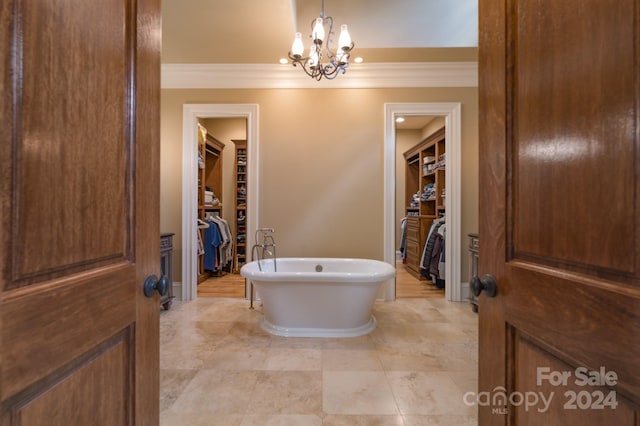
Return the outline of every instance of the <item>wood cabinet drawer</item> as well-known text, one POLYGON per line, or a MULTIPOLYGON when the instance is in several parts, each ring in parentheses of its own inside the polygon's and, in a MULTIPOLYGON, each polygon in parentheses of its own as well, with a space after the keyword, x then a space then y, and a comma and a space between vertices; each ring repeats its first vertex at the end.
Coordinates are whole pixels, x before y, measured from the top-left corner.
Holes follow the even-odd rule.
POLYGON ((420 251, 418 242, 407 240, 406 245, 406 255, 407 263, 412 263, 412 262, 417 260, 421 254, 420 251))
POLYGON ((408 218, 406 228, 406 236, 408 242, 410 240, 418 242, 420 238, 420 223, 417 218, 408 218))

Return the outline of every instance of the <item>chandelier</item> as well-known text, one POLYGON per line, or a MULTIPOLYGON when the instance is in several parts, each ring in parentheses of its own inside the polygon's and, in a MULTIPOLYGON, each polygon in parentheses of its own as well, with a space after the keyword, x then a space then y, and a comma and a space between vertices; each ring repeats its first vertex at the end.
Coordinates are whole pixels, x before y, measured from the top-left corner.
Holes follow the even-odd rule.
POLYGON ((324 77, 328 79, 333 79, 341 73, 344 74, 349 64, 350 53, 354 46, 348 31, 346 24, 341 25, 341 29, 338 41, 338 47, 332 52, 330 45, 333 33, 333 18, 325 15, 324 10, 324 0, 322 0, 322 11, 319 17, 314 20, 311 24, 312 30, 311 36, 312 42, 310 47, 308 56, 303 56, 305 48, 302 39, 302 35, 299 31, 295 35, 291 50, 288 55, 294 66, 300 65, 306 74, 318 81, 324 77), (323 64, 323 59, 328 62, 323 64), (328 31, 324 30, 328 27, 328 31))

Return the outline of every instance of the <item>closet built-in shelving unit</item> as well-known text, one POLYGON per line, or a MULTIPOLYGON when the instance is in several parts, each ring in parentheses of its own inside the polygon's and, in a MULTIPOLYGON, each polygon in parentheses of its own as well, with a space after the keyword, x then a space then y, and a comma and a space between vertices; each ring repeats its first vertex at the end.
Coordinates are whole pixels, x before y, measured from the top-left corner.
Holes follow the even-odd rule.
POLYGON ((247 145, 246 140, 232 140, 235 144, 235 189, 236 193, 235 200, 235 215, 236 241, 234 259, 234 272, 239 272, 239 270, 247 261, 247 196, 248 192, 247 165, 247 145))
POLYGON ((406 264, 408 271, 418 279, 425 279, 420 273, 420 262, 422 251, 426 241, 428 231, 434 220, 445 214, 446 187, 445 182, 446 161, 445 142, 445 129, 441 128, 403 154, 406 162, 405 173, 406 228, 406 264))
MULTIPOLYGON (((198 185, 198 218, 203 220, 210 214, 222 216, 222 205, 220 201, 222 198, 222 154, 225 144, 209 134, 207 132, 205 137, 199 137, 199 162, 198 185)), ((208 278, 209 274, 204 268, 204 255, 198 255, 198 283, 208 278)), ((199 229, 201 239, 204 240, 204 229, 199 229)))

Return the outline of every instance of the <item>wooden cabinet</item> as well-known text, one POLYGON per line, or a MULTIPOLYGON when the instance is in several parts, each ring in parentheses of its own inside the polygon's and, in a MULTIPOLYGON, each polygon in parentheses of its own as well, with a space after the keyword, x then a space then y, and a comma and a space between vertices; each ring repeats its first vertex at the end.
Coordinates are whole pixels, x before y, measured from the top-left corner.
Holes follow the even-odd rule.
POLYGON ((166 276, 168 280, 168 290, 166 295, 161 297, 160 301, 161 307, 162 305, 166 311, 170 309, 174 296, 173 295, 173 239, 174 233, 162 233, 160 236, 160 259, 161 275, 166 276))
POLYGON ((406 163, 405 180, 406 204, 407 208, 406 212, 407 216, 430 216, 434 217, 444 214, 445 207, 446 187, 445 175, 446 165, 445 138, 445 129, 441 128, 424 140, 404 153, 406 163))
POLYGON ((433 220, 433 218, 428 216, 407 216, 406 233, 406 244, 405 248, 406 252, 406 265, 407 269, 412 275, 421 280, 427 279, 420 275, 420 261, 427 234, 433 220))
POLYGON ((406 263, 408 271, 419 279, 426 279, 420 275, 420 262, 422 253, 430 227, 435 219, 445 214, 446 187, 445 182, 446 159, 445 144, 445 129, 441 128, 403 154, 406 162, 405 175, 405 196, 407 221, 406 230, 406 263))
POLYGON ((248 188, 247 169, 247 147, 246 140, 234 140, 235 146, 235 189, 236 193, 235 200, 235 215, 236 241, 234 259, 234 271, 237 272, 247 262, 247 199, 248 188))
POLYGON ((204 219, 207 211, 214 211, 221 215, 222 206, 220 202, 222 198, 222 151, 226 145, 209 134, 207 134, 204 143, 199 144, 199 151, 200 155, 199 164, 198 189, 198 202, 199 218, 204 219))

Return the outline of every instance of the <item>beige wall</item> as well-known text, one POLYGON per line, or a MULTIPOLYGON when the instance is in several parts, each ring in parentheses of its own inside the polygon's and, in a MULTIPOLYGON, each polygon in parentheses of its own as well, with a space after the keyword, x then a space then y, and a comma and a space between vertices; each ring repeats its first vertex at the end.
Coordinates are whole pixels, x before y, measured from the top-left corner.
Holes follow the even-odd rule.
POLYGON ((279 256, 357 257, 383 259, 383 204, 384 104, 390 102, 460 102, 462 106, 462 236, 459 249, 462 254, 462 279, 467 280, 466 233, 477 231, 478 199, 477 193, 478 155, 477 88, 396 88, 382 89, 163 89, 162 95, 161 140, 161 226, 163 232, 175 232, 175 281, 181 281, 181 221, 182 105, 186 103, 238 103, 259 105, 259 226, 275 227, 279 256))

